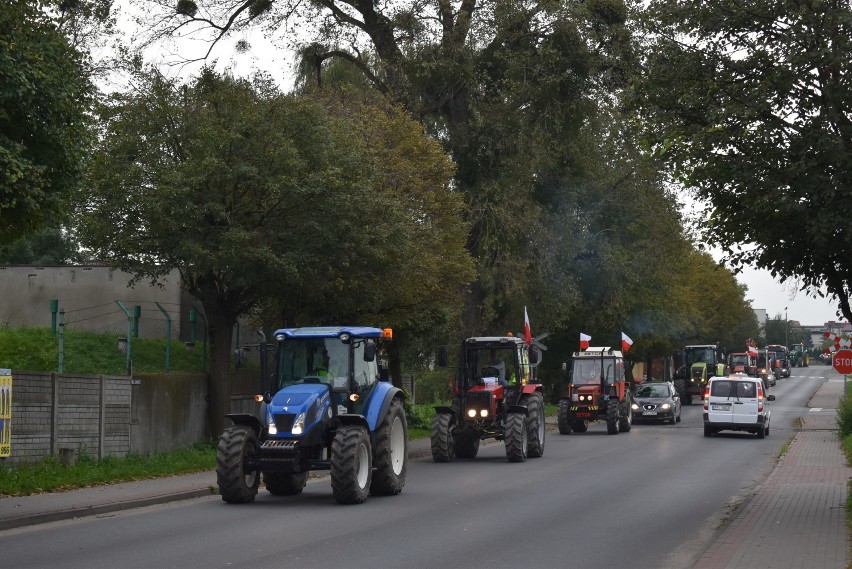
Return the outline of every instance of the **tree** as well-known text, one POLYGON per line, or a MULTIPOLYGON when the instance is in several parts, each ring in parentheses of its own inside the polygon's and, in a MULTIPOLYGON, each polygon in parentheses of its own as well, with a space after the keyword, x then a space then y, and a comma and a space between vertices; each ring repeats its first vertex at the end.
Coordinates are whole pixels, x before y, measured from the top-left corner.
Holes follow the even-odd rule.
POLYGON ((274 297, 302 323, 306 315, 321 316, 319 325, 339 316, 393 314, 395 301, 424 304, 423 297, 437 290, 426 268, 435 263, 434 278, 463 283, 468 261, 455 250, 465 229, 459 218, 460 201, 449 188, 450 163, 437 146, 424 140, 420 129, 389 107, 361 107, 375 119, 372 132, 364 130, 367 118, 332 112, 314 99, 284 96, 263 76, 250 81, 220 76, 208 69, 188 85, 179 85, 152 72, 141 75, 135 91, 116 95, 104 109, 104 134, 91 165, 91 194, 79 213, 80 238, 97 256, 141 277, 155 279, 173 268, 179 268, 185 288, 201 301, 209 324, 212 358, 210 377, 211 424, 215 434, 221 433, 229 399, 229 374, 232 332, 238 317, 252 312, 263 301, 274 297), (420 225, 430 225, 436 234, 420 245, 420 225), (414 171, 424 173, 416 182, 404 173, 414 171), (365 139, 384 138, 381 144, 367 146, 365 139), (376 166, 383 157, 395 161, 376 166))
POLYGON ((0 245, 0 264, 45 265, 56 265, 82 262, 83 258, 79 249, 75 236, 59 228, 47 227, 5 245, 0 245))
MULTIPOLYGON (((553 217, 559 207, 554 197, 564 183, 583 184, 583 167, 597 146, 583 130, 601 106, 611 105, 618 90, 626 85, 625 61, 630 57, 631 37, 626 23, 627 7, 618 0, 529 5, 469 1, 449 2, 354 3, 328 0, 307 4, 290 1, 231 4, 215 0, 170 2, 144 2, 162 9, 153 20, 161 24, 152 30, 153 39, 197 33, 214 44, 234 31, 266 26, 289 38, 302 55, 302 82, 328 85, 327 75, 352 77, 353 70, 377 91, 400 103, 443 145, 456 164, 455 185, 465 198, 468 228, 467 249, 477 262, 476 277, 464 305, 463 333, 480 333, 517 324, 518 306, 543 298, 580 299, 550 276, 556 296, 538 293, 536 284, 546 267, 539 244, 551 237, 539 231, 547 224, 557 225, 553 217)), ((554 324, 571 309, 564 303, 554 302, 537 310, 554 324)))
POLYGON ((852 207, 852 84, 848 79, 852 71, 852 9, 848 0, 800 3, 765 0, 736 4, 719 0, 666 0, 651 4, 646 22, 649 35, 644 81, 637 87, 635 103, 643 109, 646 134, 652 150, 672 167, 684 183, 710 204, 704 224, 707 240, 723 248, 734 267, 750 264, 766 269, 783 281, 791 278, 815 295, 823 284, 847 320, 852 316, 849 300, 852 291, 852 249, 844 245, 852 240, 852 222, 848 213, 852 207))
POLYGON ((81 57, 43 11, 44 5, 37 0, 10 0, 0 11, 0 213, 4 222, 0 225, 0 243, 8 243, 50 222, 65 209, 82 178, 83 164, 90 140, 88 119, 92 90, 81 57))

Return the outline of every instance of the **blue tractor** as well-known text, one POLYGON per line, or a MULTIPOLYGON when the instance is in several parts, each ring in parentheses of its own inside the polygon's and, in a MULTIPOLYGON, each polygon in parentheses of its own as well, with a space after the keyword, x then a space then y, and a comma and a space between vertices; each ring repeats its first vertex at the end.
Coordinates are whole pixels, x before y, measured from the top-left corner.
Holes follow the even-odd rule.
POLYGON ((340 504, 362 503, 370 495, 394 495, 400 493, 404 485, 407 467, 407 426, 403 405, 403 392, 380 377, 377 353, 392 336, 390 328, 342 327, 309 327, 276 330, 272 348, 264 340, 259 344, 264 394, 256 398, 261 402, 259 418, 250 414, 228 414, 234 425, 222 432, 217 449, 217 481, 221 498, 228 503, 246 503, 254 500, 262 477, 267 491, 274 495, 293 495, 302 493, 310 470, 330 470, 333 495, 340 504), (267 355, 274 356, 271 374, 267 370, 267 355))

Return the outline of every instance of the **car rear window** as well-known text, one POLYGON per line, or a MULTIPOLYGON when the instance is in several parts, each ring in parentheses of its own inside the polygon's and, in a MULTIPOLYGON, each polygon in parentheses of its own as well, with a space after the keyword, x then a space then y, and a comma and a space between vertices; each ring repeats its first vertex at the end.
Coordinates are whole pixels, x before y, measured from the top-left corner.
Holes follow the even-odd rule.
POLYGON ((721 397, 739 397, 752 398, 756 397, 756 383, 751 381, 726 381, 714 381, 711 386, 711 395, 721 397))

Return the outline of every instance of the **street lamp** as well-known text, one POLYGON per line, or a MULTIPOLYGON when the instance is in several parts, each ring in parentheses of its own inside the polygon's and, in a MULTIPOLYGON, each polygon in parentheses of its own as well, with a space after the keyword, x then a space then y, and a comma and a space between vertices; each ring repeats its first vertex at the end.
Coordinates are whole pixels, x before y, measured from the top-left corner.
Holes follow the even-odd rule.
POLYGON ((785 348, 789 348, 788 333, 788 324, 787 313, 788 307, 785 307, 785 348))

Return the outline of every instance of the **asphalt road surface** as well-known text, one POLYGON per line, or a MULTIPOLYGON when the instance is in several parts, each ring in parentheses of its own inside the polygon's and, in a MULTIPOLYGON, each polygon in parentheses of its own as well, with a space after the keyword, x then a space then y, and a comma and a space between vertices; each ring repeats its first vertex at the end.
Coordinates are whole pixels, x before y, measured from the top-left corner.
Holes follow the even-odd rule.
POLYGON ((0 533, 0 565, 11 568, 52 567, 92 569, 167 568, 422 568, 463 567, 673 568, 690 567, 711 541, 720 524, 750 491, 769 474, 782 446, 792 437, 797 420, 814 391, 829 376, 837 377, 831 368, 820 365, 794 370, 791 378, 781 380, 770 392, 778 399, 772 403, 771 435, 763 440, 741 432, 704 438, 700 403, 683 407, 683 421, 677 425, 635 424, 631 432, 607 436, 604 423, 592 424, 587 433, 564 436, 549 430, 543 458, 508 464, 502 444, 482 446, 478 458, 440 465, 429 460, 410 463, 405 491, 397 497, 371 497, 361 506, 340 506, 333 499, 328 478, 310 481, 303 494, 295 497, 273 497, 261 489, 255 504, 229 505, 212 497, 0 533))

